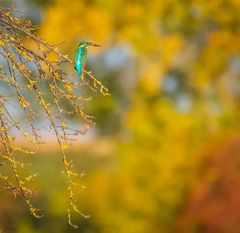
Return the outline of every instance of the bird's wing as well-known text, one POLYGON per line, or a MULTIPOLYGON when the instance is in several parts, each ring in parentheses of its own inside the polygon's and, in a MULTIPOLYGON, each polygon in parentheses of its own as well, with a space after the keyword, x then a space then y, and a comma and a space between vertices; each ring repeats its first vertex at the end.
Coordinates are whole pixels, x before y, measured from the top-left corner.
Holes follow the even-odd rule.
POLYGON ((77 56, 78 50, 75 50, 74 57, 74 68, 76 71, 77 58, 77 56))
POLYGON ((75 62, 75 68, 77 71, 78 75, 80 75, 81 77, 83 68, 85 66, 87 59, 87 49, 83 48, 78 49, 75 53, 74 64, 75 62))

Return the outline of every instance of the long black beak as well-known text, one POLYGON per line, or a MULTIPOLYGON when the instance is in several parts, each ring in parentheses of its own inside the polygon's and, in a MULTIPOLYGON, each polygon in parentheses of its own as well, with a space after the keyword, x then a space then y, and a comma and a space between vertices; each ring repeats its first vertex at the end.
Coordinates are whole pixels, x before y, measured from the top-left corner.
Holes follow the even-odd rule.
POLYGON ((101 45, 89 42, 88 41, 89 45, 90 46, 101 47, 101 45))

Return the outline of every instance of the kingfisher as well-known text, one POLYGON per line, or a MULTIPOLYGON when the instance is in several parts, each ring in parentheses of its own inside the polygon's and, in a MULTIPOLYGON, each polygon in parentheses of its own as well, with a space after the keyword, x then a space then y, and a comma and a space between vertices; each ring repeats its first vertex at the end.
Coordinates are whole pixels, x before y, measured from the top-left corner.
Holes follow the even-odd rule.
POLYGON ((90 41, 84 40, 79 43, 74 56, 74 62, 75 66, 74 67, 76 70, 80 78, 81 77, 82 77, 84 67, 86 63, 87 59, 87 50, 88 46, 102 47, 101 46, 101 45, 89 42, 90 41))

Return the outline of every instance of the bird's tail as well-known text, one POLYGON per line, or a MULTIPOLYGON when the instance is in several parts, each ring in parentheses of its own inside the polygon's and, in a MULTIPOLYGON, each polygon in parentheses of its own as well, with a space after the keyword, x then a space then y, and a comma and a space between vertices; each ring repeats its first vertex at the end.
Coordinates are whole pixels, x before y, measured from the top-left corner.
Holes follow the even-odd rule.
POLYGON ((77 72, 79 77, 82 78, 83 72, 83 68, 81 67, 75 67, 77 66, 74 67, 77 72))

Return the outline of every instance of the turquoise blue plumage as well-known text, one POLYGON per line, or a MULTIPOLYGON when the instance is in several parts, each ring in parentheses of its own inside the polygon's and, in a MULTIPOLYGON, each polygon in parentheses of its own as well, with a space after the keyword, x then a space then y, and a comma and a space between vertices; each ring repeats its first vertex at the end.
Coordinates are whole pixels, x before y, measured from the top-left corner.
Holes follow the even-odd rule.
POLYGON ((95 46, 100 47, 100 45, 89 42, 85 40, 79 43, 76 52, 75 50, 74 60, 75 68, 80 78, 81 77, 82 77, 84 67, 87 61, 87 55, 88 55, 87 51, 87 47, 90 46, 95 46))

